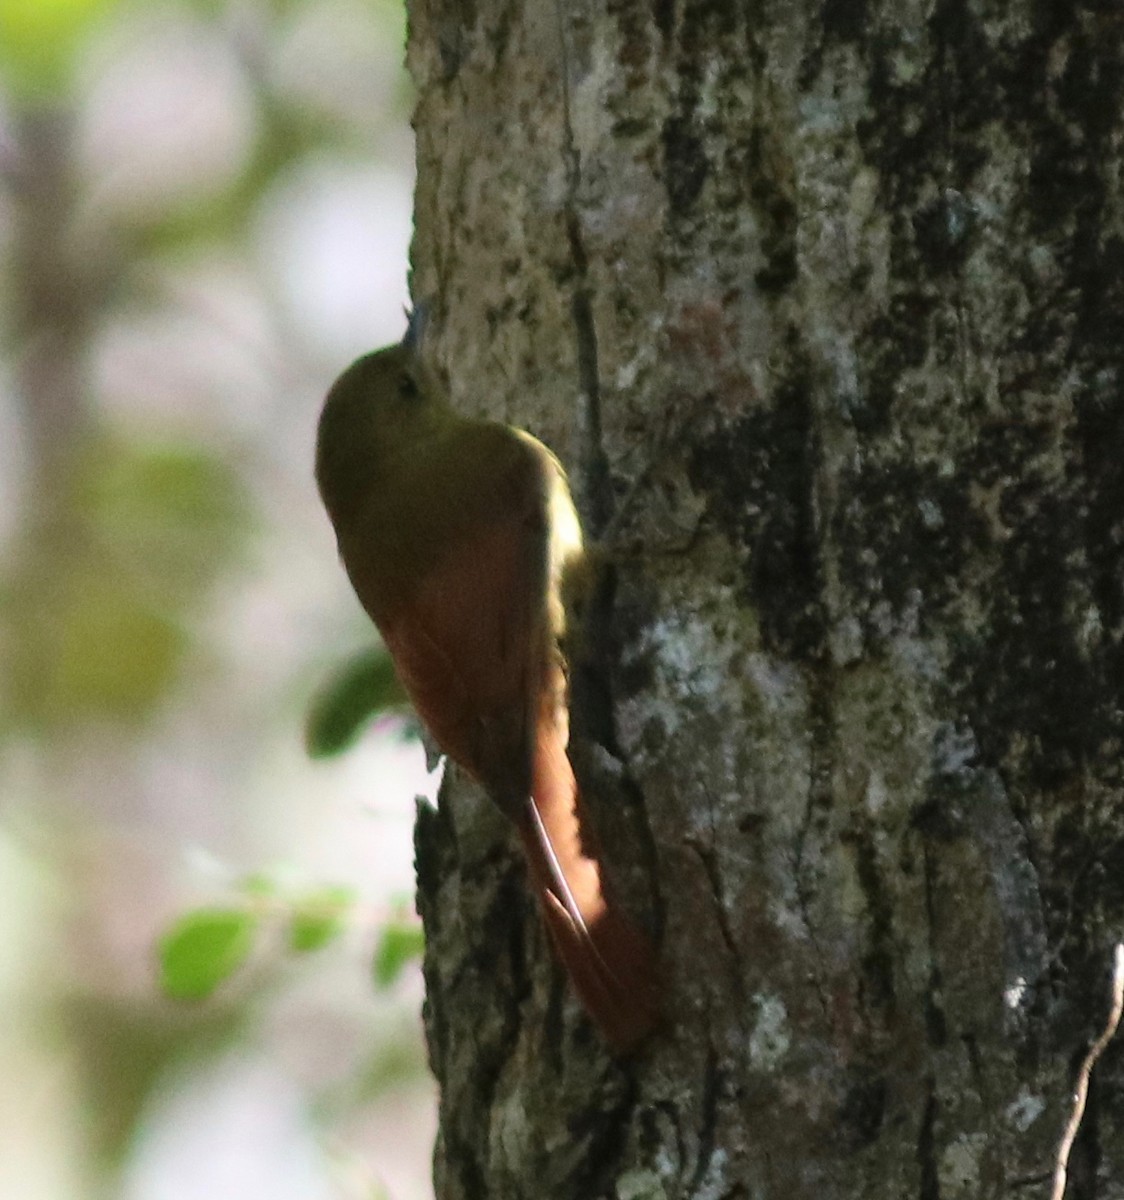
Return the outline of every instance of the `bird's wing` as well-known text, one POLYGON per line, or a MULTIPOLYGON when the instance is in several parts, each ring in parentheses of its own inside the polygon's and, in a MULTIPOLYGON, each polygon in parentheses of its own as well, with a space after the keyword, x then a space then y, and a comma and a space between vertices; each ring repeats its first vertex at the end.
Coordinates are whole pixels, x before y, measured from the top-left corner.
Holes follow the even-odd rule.
POLYGON ((503 430, 489 450, 494 470, 472 487, 457 489, 463 510, 441 516, 456 529, 456 536, 446 539, 411 589, 408 601, 396 610, 374 615, 418 713, 444 751, 478 778, 513 818, 531 789, 536 700, 552 650, 544 616, 548 556, 546 463, 530 447, 503 430))

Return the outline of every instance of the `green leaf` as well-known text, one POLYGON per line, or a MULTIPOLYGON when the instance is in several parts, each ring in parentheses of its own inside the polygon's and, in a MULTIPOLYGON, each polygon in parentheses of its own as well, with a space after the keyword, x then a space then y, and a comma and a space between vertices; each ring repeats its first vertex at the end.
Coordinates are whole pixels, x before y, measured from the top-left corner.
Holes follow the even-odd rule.
POLYGON ((348 913, 354 903, 355 897, 353 890, 342 886, 330 886, 318 890, 298 899, 294 905, 289 928, 289 945, 292 950, 303 953, 319 950, 337 937, 344 927, 348 913))
POLYGON ((389 711, 403 711, 408 705, 408 700, 395 674, 389 655, 381 647, 356 656, 335 672, 313 699, 306 722, 306 747, 311 758, 324 758, 340 754, 354 743, 369 720, 377 714, 389 711))
POLYGON ((381 988, 388 988, 396 982, 405 966, 416 959, 420 959, 424 951, 424 933, 420 924, 395 922, 387 925, 383 930, 374 958, 373 971, 376 984, 381 988))
POLYGON ((197 910, 181 917, 163 937, 159 945, 160 983, 165 994, 177 999, 201 1000, 209 996, 242 965, 251 951, 259 917, 251 910, 210 908, 197 910))

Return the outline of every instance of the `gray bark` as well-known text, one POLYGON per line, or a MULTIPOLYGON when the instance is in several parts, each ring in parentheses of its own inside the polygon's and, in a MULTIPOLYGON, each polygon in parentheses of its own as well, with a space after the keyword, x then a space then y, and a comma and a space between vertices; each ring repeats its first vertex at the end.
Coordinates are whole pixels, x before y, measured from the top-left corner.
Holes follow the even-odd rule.
MULTIPOLYGON (((461 780, 418 824, 419 897, 429 936, 427 1026, 443 1102, 435 1172, 441 1200, 498 1197, 888 1198, 1047 1197, 1077 1064, 1106 1019, 1111 952, 1124 927, 1124 196, 1124 19, 1116 3, 810 0, 806 3, 411 0, 410 64, 419 90, 414 294, 434 306, 434 354, 459 407, 528 426, 567 460, 593 526, 635 484, 610 533, 614 588, 588 691, 579 756, 618 889, 659 934, 667 987, 667 1028, 630 1062, 610 1059, 559 981, 503 823, 461 780)), ((1094 1070, 1090 1102, 1071 1156, 1068 1197, 1124 1197, 1124 1059, 1114 1043, 1094 1070)))

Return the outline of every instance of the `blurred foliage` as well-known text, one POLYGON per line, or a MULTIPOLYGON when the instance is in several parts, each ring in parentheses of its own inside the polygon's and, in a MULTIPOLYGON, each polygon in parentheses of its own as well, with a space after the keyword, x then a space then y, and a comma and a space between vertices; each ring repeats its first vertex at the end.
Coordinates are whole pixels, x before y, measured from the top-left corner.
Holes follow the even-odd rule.
POLYGON ((149 716, 176 681, 192 640, 189 620, 212 584, 228 570, 252 530, 251 504, 246 490, 229 466, 202 449, 188 446, 148 446, 121 438, 101 437, 83 446, 69 475, 70 495, 57 497, 42 520, 33 525, 3 592, 8 628, 1 655, 4 723, 41 732, 56 731, 93 718, 135 723, 149 716))
POLYGON ((372 718, 385 713, 400 714, 409 712, 409 701, 395 673, 391 659, 384 649, 377 648, 351 658, 330 676, 312 700, 306 722, 305 739, 308 752, 313 758, 325 758, 338 755, 354 744, 372 718))
MULTIPOLYGON (((181 915, 161 937, 158 951, 161 987, 168 997, 183 1000, 207 1000, 249 960, 255 949, 276 952, 277 942, 269 936, 280 926, 285 930, 284 947, 290 952, 302 955, 323 949, 341 935, 355 915, 357 900, 355 889, 341 885, 324 885, 291 894, 267 875, 258 873, 243 881, 241 901, 223 906, 206 906, 181 915)), ((374 982, 383 990, 393 985, 409 963, 420 958, 424 948, 423 931, 416 918, 407 918, 400 903, 394 916, 382 925, 373 965, 374 982)))
POLYGON ((87 514, 110 564, 123 562, 142 575, 143 588, 161 592, 166 601, 193 600, 218 572, 227 570, 248 531, 249 502, 244 486, 228 465, 197 446, 154 446, 105 440, 87 452, 87 466, 76 474, 77 505, 87 514))
POLYGON ((15 96, 28 101, 47 101, 65 92, 70 83, 77 52, 91 29, 117 5, 118 0, 0 0, 0 70, 9 89, 15 96))
POLYGON ((341 886, 331 886, 318 889, 294 900, 289 926, 288 942, 291 949, 299 953, 306 953, 324 948, 342 932, 350 910, 356 901, 354 889, 341 886))
MULTIPOLYGON (((266 1042, 260 1015, 274 976, 246 968, 319 952, 356 926, 358 898, 350 887, 313 883, 286 889, 267 873, 244 880, 235 892, 170 922, 152 953, 152 928, 183 894, 179 872, 154 869, 192 836, 226 838, 223 855, 272 845, 243 801, 299 735, 300 707, 278 703, 323 655, 306 630, 329 630, 295 594, 266 593, 275 546, 299 559, 306 547, 302 487, 314 493, 300 442, 305 407, 336 352, 285 289, 285 270, 325 233, 271 225, 291 194, 327 227, 341 210, 322 205, 336 168, 349 180, 395 175, 408 188, 409 166, 386 157, 402 145, 411 93, 399 60, 404 18, 401 0, 0 0, 0 506, 0 711, 0 767, 32 765, 2 802, 71 907, 51 930, 33 931, 53 976, 16 1017, 32 1029, 43 1015, 47 1073, 74 1071, 87 1104, 73 1142, 97 1159, 90 1195, 118 1194, 114 1175, 135 1148, 154 1089, 178 1060, 199 1061, 266 1042), (277 661, 256 676, 229 646, 254 603, 267 613, 260 638, 279 637, 277 661), (68 873, 67 837, 96 842, 87 873, 68 873), (280 513, 297 514, 293 530, 265 529, 280 513), (292 185, 311 178, 311 200, 292 185)), ((341 753, 380 711, 403 712, 403 699, 384 654, 348 662, 315 698, 306 733, 314 757, 341 753)), ((416 1020, 393 1031, 395 1063, 422 1069, 416 1020)), ((341 1010, 376 1058, 388 1053, 367 1018, 341 1010)), ((305 1085, 311 1111, 324 1076, 305 1085)), ((275 805, 267 822, 293 821, 275 805)))
POLYGON ((184 1059, 196 1061, 220 1052, 232 1039, 245 1032, 246 1009, 231 1005, 194 1006, 169 1012, 170 1006, 137 1002, 125 1003, 83 990, 65 995, 59 1008, 58 1024, 74 1043, 86 1047, 81 1066, 81 1085, 87 1101, 87 1133, 98 1161, 112 1166, 127 1149, 150 1091, 174 1062, 184 1059))

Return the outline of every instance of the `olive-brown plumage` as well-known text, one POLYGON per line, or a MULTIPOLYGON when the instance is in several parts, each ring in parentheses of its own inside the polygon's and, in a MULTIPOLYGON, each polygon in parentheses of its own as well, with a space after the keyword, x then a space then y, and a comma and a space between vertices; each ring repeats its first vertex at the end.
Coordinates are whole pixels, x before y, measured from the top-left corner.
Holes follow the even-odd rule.
POLYGON ((347 573, 365 609, 379 629, 413 705, 441 749, 482 783, 519 832, 552 939, 585 1007, 614 1046, 628 1049, 650 1031, 657 1019, 656 971, 650 942, 621 909, 607 901, 598 862, 581 827, 578 791, 568 756, 568 700, 560 643, 565 619, 560 590, 563 573, 582 555, 581 531, 563 470, 548 449, 528 434, 504 425, 459 417, 409 341, 359 358, 331 387, 320 420, 315 473, 347 573))

